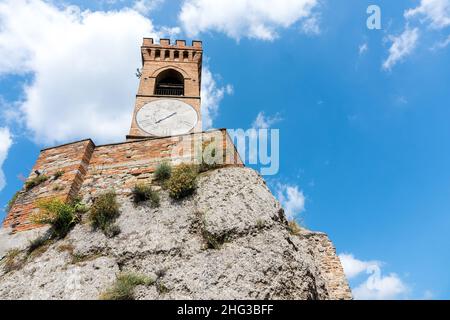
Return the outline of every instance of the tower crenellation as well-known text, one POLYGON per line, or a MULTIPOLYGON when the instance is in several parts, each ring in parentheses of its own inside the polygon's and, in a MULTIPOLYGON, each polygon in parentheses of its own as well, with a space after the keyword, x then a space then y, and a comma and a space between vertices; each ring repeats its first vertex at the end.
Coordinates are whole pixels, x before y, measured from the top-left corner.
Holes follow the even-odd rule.
MULTIPOLYGON (((175 40, 175 44, 171 44, 171 39, 161 38, 159 44, 155 42, 153 38, 143 38, 143 47, 154 47, 161 46, 159 47, 165 46, 182 47, 186 47, 186 45, 187 41, 183 39, 184 40, 175 40)), ((202 41, 198 40, 192 40, 192 48, 202 48, 202 41)))
POLYGON ((142 55, 142 59, 143 63, 146 61, 169 61, 187 63, 200 61, 203 50, 201 41, 192 41, 192 46, 187 46, 185 40, 176 40, 175 44, 171 44, 169 39, 161 39, 159 44, 155 44, 152 38, 146 38, 143 42, 141 49, 142 55))

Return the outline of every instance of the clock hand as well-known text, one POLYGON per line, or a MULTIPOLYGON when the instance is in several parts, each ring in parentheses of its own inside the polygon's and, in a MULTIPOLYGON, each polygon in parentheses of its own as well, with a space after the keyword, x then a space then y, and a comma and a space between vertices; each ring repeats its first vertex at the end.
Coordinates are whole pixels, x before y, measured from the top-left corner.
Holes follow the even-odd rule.
POLYGON ((173 116, 177 114, 177 112, 175 112, 170 115, 155 122, 155 124, 157 124, 173 116))

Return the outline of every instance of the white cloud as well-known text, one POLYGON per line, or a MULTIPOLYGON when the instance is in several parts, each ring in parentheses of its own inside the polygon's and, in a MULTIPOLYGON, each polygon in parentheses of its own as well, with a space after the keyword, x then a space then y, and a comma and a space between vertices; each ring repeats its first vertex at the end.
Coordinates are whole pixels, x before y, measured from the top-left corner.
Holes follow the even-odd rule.
POLYGON ((4 173, 2 169, 4 161, 6 160, 8 153, 13 141, 10 132, 8 128, 0 128, 0 192, 5 187, 6 183, 4 173))
POLYGON ((347 278, 350 279, 354 278, 371 267, 380 265, 380 263, 376 261, 362 261, 357 259, 351 254, 340 254, 339 256, 347 278))
POLYGON ((204 130, 212 128, 214 120, 218 114, 219 107, 220 103, 226 94, 231 95, 233 92, 233 87, 229 84, 221 88, 217 83, 208 67, 204 67, 202 73, 202 88, 201 92, 202 106, 202 118, 203 126, 204 130))
POLYGON ((172 40, 174 43, 174 40, 178 39, 179 34, 180 36, 181 30, 179 27, 168 27, 164 26, 159 29, 159 33, 162 35, 164 35, 164 38, 168 38, 172 40))
POLYGON ((367 43, 364 43, 360 45, 358 49, 359 51, 359 55, 361 55, 365 54, 368 50, 369 48, 367 43))
POLYGON ((138 0, 134 2, 133 8, 134 10, 145 15, 146 14, 148 14, 153 10, 162 5, 165 0, 138 0))
POLYGON ((421 299, 426 300, 430 300, 434 299, 434 295, 435 296, 433 292, 430 290, 426 290, 423 295, 423 298, 421 299))
POLYGON ((259 112, 259 113, 251 126, 255 129, 267 129, 271 127, 275 124, 283 120, 278 113, 272 116, 266 116, 264 112, 259 112))
POLYGON ((307 18, 302 22, 301 29, 305 34, 310 35, 318 35, 321 33, 320 26, 320 18, 318 14, 314 14, 307 18))
POLYGON ((48 3, 38 0, 25 1, 17 0, 8 0, 0 4, 0 73, 33 73, 33 81, 24 88, 25 99, 20 106, 26 126, 32 133, 35 141, 46 144, 50 144, 82 138, 91 137, 99 141, 111 141, 122 139, 126 134, 130 124, 133 105, 138 82, 134 75, 134 70, 141 65, 139 49, 143 36, 158 36, 150 20, 144 17, 134 10, 126 9, 110 12, 82 12, 76 7, 58 8, 48 3))
MULTIPOLYGON (((135 73, 136 68, 141 67, 140 46, 144 36, 158 38, 179 32, 178 28, 167 28, 155 29, 151 20, 137 11, 137 7, 141 6, 140 11, 160 1, 136 2, 135 7, 112 11, 82 11, 76 6, 58 7, 49 2, 38 0, 5 0, 0 3, 0 74, 31 74, 33 80, 24 86, 23 100, 15 103, 20 113, 15 115, 16 119, 25 125, 35 141, 46 145, 66 142, 89 137, 100 143, 122 141, 129 129, 138 83, 135 73)), ((206 69, 204 80, 204 109, 208 110, 207 118, 213 115, 228 88, 218 88, 210 72, 206 69)))
POLYGON ((437 29, 441 29, 450 26, 450 0, 422 0, 419 6, 413 9, 410 9, 405 12, 405 18, 412 18, 418 16, 423 17, 424 21, 429 22, 431 28, 437 29))
POLYGON ((20 105, 17 103, 13 103, 6 101, 0 94, 0 120, 4 123, 10 125, 15 125, 17 128, 17 124, 20 124, 20 120, 21 114, 20 109, 19 111, 20 105), (19 119, 19 123, 17 123, 18 121, 19 119))
MULTIPOLYGON (((275 124, 283 120, 279 114, 280 113, 270 116, 266 116, 264 112, 262 111, 258 113, 258 114, 255 120, 253 121, 251 130, 248 131, 249 134, 250 144, 248 149, 250 162, 256 162, 258 158, 258 146, 257 148, 259 135, 258 129, 269 129, 275 124)), ((245 139, 243 136, 241 139, 245 139)))
POLYGON ((399 105, 406 105, 408 104, 408 100, 407 97, 400 95, 402 96, 399 96, 395 98, 395 102, 399 105))
MULTIPOLYGON (((421 0, 419 5, 417 7, 409 9, 404 12, 406 23, 405 31, 400 36, 391 36, 388 38, 392 41, 392 45, 389 50, 389 57, 383 62, 383 69, 387 70, 391 70, 394 65, 401 61, 407 56, 411 54, 418 44, 420 25, 416 22, 417 18, 420 24, 427 24, 428 28, 428 32, 434 30, 441 30, 450 26, 450 0, 421 0), (411 24, 416 24, 416 28, 409 28, 411 24)), ((435 43, 431 48, 433 50, 445 48, 450 42, 450 37, 435 43)), ((425 32, 421 27, 420 29, 420 33, 425 32)))
POLYGON ((305 197, 303 193, 298 186, 281 184, 278 184, 277 189, 277 197, 281 204, 285 210, 286 215, 288 219, 293 219, 299 214, 303 212, 305 208, 305 197))
POLYGON ((419 37, 419 29, 417 28, 410 29, 408 26, 406 29, 401 35, 397 36, 389 36, 389 40, 393 43, 392 44, 389 50, 389 54, 388 58, 384 61, 383 65, 383 69, 387 70, 391 70, 394 65, 401 61, 407 56, 412 53, 417 44, 419 37))
POLYGON ((282 28, 287 28, 300 21, 306 21, 303 27, 304 31, 317 32, 317 20, 306 20, 314 16, 312 10, 318 5, 318 0, 185 0, 182 6, 179 16, 180 21, 187 33, 191 36, 195 36, 202 32, 213 31, 223 32, 228 36, 237 40, 245 37, 266 40, 274 40, 278 35, 278 30, 282 28))
POLYGON ((396 274, 392 273, 386 276, 382 276, 381 270, 378 266, 374 266, 374 267, 367 270, 367 273, 370 274, 366 281, 365 281, 355 288, 353 290, 353 294, 355 299, 360 300, 380 300, 399 299, 408 292, 408 288, 396 274))
POLYGON ((450 43, 450 36, 449 36, 444 40, 439 42, 432 47, 431 50, 442 49, 447 47, 450 43))
POLYGON ((366 279, 354 288, 352 290, 354 298, 358 300, 377 300, 398 299, 403 297, 407 294, 409 290, 406 284, 394 272, 384 277, 381 270, 382 263, 375 261, 362 261, 357 259, 351 254, 340 254, 339 256, 346 275, 348 279, 352 279, 364 272, 369 275, 366 279))

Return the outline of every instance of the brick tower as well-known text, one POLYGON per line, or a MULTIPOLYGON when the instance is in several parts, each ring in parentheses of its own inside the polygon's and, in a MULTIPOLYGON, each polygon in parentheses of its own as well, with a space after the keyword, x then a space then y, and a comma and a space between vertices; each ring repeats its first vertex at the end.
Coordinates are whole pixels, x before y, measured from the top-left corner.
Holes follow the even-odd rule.
POLYGON ((161 39, 159 44, 155 44, 152 38, 144 38, 143 44, 141 48, 142 62, 143 66, 140 77, 140 83, 136 99, 131 128, 127 139, 130 140, 148 137, 158 137, 178 135, 194 132, 201 132, 202 126, 200 104, 202 57, 203 52, 201 41, 193 41, 191 46, 187 46, 185 40, 177 40, 173 46, 168 39, 161 39))

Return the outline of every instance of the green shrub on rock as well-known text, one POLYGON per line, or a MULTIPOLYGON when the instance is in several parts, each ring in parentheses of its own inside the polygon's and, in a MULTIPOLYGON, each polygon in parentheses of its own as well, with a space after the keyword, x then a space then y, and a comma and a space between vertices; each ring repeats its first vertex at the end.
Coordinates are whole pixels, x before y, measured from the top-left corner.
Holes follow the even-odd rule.
POLYGON ((46 175, 39 175, 25 182, 25 190, 28 191, 39 185, 43 183, 49 179, 46 175))
POLYGON ((134 187, 133 192, 133 199, 136 204, 143 202, 149 201, 152 207, 159 207, 160 205, 160 199, 159 195, 157 191, 153 190, 151 186, 146 184, 138 184, 134 187))
POLYGON ((101 229, 105 234, 109 233, 109 229, 114 222, 120 214, 119 207, 117 200, 116 194, 114 191, 110 191, 100 195, 95 199, 90 211, 89 218, 91 224, 94 229, 101 229))
POLYGON ((170 197, 174 199, 181 199, 190 195, 194 193, 197 187, 198 166, 190 164, 182 164, 177 167, 173 170, 171 177, 167 183, 167 188, 169 192, 170 197))
POLYGON ((154 179, 162 182, 167 180, 171 177, 172 171, 172 167, 168 162, 164 162, 160 164, 159 164, 156 169, 154 173, 154 179))
POLYGON ((39 201, 37 205, 39 209, 39 212, 31 216, 31 221, 38 224, 50 224, 52 228, 53 235, 59 238, 64 238, 73 227, 77 223, 80 221, 80 216, 75 203, 67 203, 57 198, 54 199, 48 199, 39 201))

